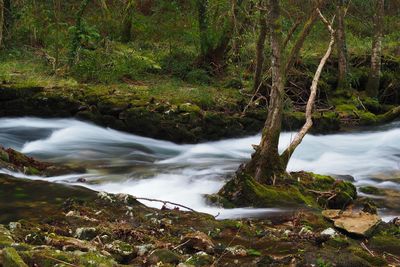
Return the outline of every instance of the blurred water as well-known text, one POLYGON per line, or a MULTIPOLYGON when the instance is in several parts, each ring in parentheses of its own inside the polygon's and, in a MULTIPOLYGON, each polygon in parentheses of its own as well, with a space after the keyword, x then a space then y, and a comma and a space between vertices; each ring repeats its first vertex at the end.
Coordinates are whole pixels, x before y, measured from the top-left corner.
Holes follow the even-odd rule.
MULTIPOLYGON (((249 159, 252 152, 252 144, 259 144, 260 135, 192 145, 179 145, 169 142, 146 138, 101 127, 72 119, 4 118, 0 120, 0 144, 6 147, 11 147, 43 160, 54 162, 85 165, 89 171, 84 176, 88 182, 83 185, 93 189, 115 193, 127 193, 137 196, 161 199, 180 203, 201 211, 213 214, 221 213, 220 218, 229 217, 252 216, 256 214, 279 212, 279 209, 241 209, 225 210, 207 206, 202 195, 217 192, 225 182, 226 175, 235 171, 239 165, 249 159)), ((377 127, 372 130, 328 135, 308 135, 294 154, 288 166, 290 171, 305 170, 323 174, 352 175, 356 180, 356 185, 371 184, 375 186, 400 190, 399 176, 394 174, 400 172, 400 123, 396 122, 382 127, 377 127), (384 175, 395 178, 390 181, 375 179, 384 175)), ((80 174, 48 178, 53 181, 75 183, 80 174)), ((293 137, 295 133, 282 133, 280 149, 284 149, 293 137)), ((149 202, 145 204, 158 207, 158 204, 149 202)), ((37 180, 42 177, 29 177, 37 180)))

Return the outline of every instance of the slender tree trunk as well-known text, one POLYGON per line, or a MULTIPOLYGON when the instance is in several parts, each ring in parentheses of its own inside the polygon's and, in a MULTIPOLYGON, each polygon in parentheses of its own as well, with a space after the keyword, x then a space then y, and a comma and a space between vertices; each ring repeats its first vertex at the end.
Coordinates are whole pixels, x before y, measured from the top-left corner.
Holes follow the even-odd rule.
POLYGON ((336 6, 337 26, 336 34, 337 44, 338 66, 338 88, 343 89, 348 89, 348 81, 347 77, 348 73, 348 68, 347 49, 345 31, 345 12, 346 14, 345 0, 338 0, 337 7, 336 6))
POLYGON ((377 0, 376 3, 376 10, 375 8, 373 23, 374 21, 374 34, 372 43, 371 64, 369 76, 367 85, 366 90, 368 96, 373 97, 377 97, 379 92, 380 79, 381 71, 381 56, 382 44, 383 26, 384 4, 384 0, 377 0))
POLYGON ((269 24, 272 54, 271 62, 272 78, 272 84, 268 112, 268 116, 263 129, 261 141, 250 161, 245 167, 246 172, 252 175, 257 182, 268 184, 273 184, 276 178, 282 176, 285 172, 284 166, 280 158, 278 149, 281 127, 285 78, 285 73, 282 61, 282 53, 281 49, 282 45, 282 31, 280 17, 280 11, 279 0, 269 0, 270 6, 269 24))
POLYGON ((208 10, 208 0, 197 0, 198 16, 199 35, 200 41, 200 54, 203 59, 206 55, 209 48, 208 35, 207 33, 208 29, 207 8, 208 10))
POLYGON ((83 0, 77 13, 76 18, 76 23, 74 35, 72 39, 71 50, 70 49, 69 61, 69 65, 72 66, 75 62, 77 58, 78 50, 80 48, 81 44, 81 40, 80 36, 82 31, 82 21, 84 13, 90 1, 91 0, 83 0))
POLYGON ((3 38, 4 22, 4 1, 2 0, 0 0, 0 49, 1 49, 3 42, 3 38))
MULTIPOLYGON (((253 92, 255 92, 258 90, 262 83, 262 76, 264 64, 265 57, 264 56, 265 43, 268 29, 266 19, 266 10, 262 8, 260 10, 259 24, 260 26, 260 31, 259 36, 257 41, 256 52, 256 64, 254 77, 253 92)), ((262 0, 260 2, 260 7, 264 5, 261 5, 262 1, 262 0)))
POLYGON ((297 134, 287 149, 282 153, 281 158, 284 163, 285 167, 286 168, 293 153, 298 146, 302 141, 305 136, 311 128, 313 124, 312 115, 314 105, 317 94, 318 84, 320 77, 322 71, 329 57, 330 57, 335 40, 335 32, 332 27, 331 23, 328 22, 322 14, 318 8, 319 16, 327 27, 330 33, 330 42, 328 46, 327 50, 325 54, 320 61, 319 65, 315 73, 310 89, 310 94, 309 98, 307 102, 306 111, 306 122, 297 134))
POLYGON ((131 41, 132 39, 132 24, 134 13, 134 1, 129 1, 127 6, 126 9, 126 13, 123 20, 123 26, 121 40, 126 43, 131 41))
MULTIPOLYGON (((304 24, 295 43, 290 52, 287 60, 285 68, 285 72, 288 73, 289 71, 294 65, 300 53, 300 51, 303 45, 306 38, 309 34, 315 23, 318 17, 318 13, 317 10, 313 10, 312 12, 304 24)), ((318 7, 322 4, 320 3, 319 3, 317 7, 318 7)))

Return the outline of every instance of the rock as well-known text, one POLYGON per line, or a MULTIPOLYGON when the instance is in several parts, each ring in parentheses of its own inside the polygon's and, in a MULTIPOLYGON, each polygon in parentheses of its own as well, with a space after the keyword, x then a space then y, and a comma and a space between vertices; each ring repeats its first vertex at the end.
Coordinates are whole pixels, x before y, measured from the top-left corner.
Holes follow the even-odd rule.
POLYGON ((243 246, 237 245, 239 246, 227 247, 226 250, 227 251, 233 256, 238 256, 243 257, 247 256, 247 251, 243 246))
POLYGON ((136 246, 135 247, 135 248, 137 251, 138 256, 143 256, 149 252, 147 251, 149 251, 154 248, 154 245, 152 244, 144 244, 146 245, 136 246))
POLYGON ((15 241, 12 239, 10 231, 7 229, 2 225, 0 225, 0 249, 11 245, 15 241))
POLYGON ((332 238, 336 237, 339 234, 332 228, 328 228, 324 230, 319 234, 324 235, 326 235, 332 238))
POLYGON ((3 249, 2 254, 2 261, 3 266, 8 267, 28 267, 28 265, 24 262, 15 249, 11 247, 6 247, 8 248, 3 249))
POLYGON ((215 247, 209 236, 202 232, 196 231, 198 232, 190 233, 184 236, 182 242, 186 248, 192 249, 200 251, 205 251, 208 253, 213 253, 214 251, 214 247, 215 247))
POLYGON ((129 263, 129 261, 136 257, 137 253, 135 248, 129 244, 119 240, 116 240, 111 243, 106 245, 105 247, 109 253, 111 253, 116 260, 121 263, 129 263))
POLYGON ((87 240, 91 240, 96 237, 99 233, 99 232, 96 228, 92 227, 82 227, 76 229, 74 237, 79 238, 77 239, 87 240))
POLYGON ((189 264, 189 266, 211 266, 211 265, 214 261, 213 257, 210 255, 204 252, 197 252, 197 253, 189 258, 185 263, 185 264, 189 264))
POLYGON ((395 226, 399 226, 400 228, 400 217, 397 217, 391 220, 392 225, 393 223, 395 226))
POLYGON ((12 232, 13 231, 17 229, 20 229, 21 227, 21 223, 17 222, 10 222, 9 224, 9 228, 12 232))
POLYGON ((88 242, 80 240, 75 238, 59 236, 55 236, 53 237, 49 236, 47 237, 46 238, 46 243, 51 246, 62 249, 64 251, 72 251, 79 250, 85 252, 91 251, 95 251, 96 249, 97 248, 88 242))
POLYGON ((179 255, 167 249, 156 249, 158 250, 154 250, 148 257, 149 263, 154 264, 160 263, 178 264, 180 261, 181 260, 179 255))
POLYGON ((339 210, 325 210, 321 213, 324 217, 334 222, 334 226, 340 229, 344 230, 349 233, 361 236, 369 236, 376 226, 381 222, 381 218, 377 215, 364 212, 343 211, 339 210))

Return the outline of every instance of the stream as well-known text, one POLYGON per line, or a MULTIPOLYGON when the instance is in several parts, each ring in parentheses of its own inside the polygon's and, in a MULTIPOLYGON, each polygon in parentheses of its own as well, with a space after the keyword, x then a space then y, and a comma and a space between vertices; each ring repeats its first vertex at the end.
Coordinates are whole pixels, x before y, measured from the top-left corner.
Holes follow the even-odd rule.
MULTIPOLYGON (((0 171, 18 177, 47 180, 62 183, 78 184, 95 190, 113 193, 126 193, 136 196, 166 200, 182 204, 197 210, 215 215, 219 214, 218 218, 253 217, 282 212, 280 208, 260 209, 245 208, 233 209, 225 209, 208 206, 202 195, 216 193, 226 181, 227 175, 234 172, 240 164, 249 159, 252 152, 252 144, 259 144, 260 135, 191 145, 179 145, 169 142, 147 138, 125 133, 72 119, 8 118, 0 118, 0 145, 13 148, 36 158, 47 161, 72 165, 82 165, 87 168, 88 173, 46 178, 14 173, 4 170, 0 171), (76 182, 81 176, 88 182, 82 183, 76 182)), ((388 125, 344 133, 325 135, 307 135, 300 146, 295 152, 288 166, 289 171, 307 170, 321 174, 342 175, 350 175, 354 177, 356 186, 372 185, 381 188, 400 191, 400 121, 388 125)), ((281 135, 280 149, 282 150, 289 144, 295 133, 286 132, 281 135)), ((400 210, 380 210, 381 215, 388 219, 400 214, 400 210)), ((161 204, 154 202, 142 202, 147 205, 160 208, 161 204)))

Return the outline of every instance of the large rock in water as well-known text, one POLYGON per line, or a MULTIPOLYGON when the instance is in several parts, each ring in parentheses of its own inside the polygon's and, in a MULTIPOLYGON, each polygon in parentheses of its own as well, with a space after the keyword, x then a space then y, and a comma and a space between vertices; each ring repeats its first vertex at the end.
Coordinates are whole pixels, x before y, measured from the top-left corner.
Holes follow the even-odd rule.
POLYGON ((324 217, 334 222, 334 227, 344 230, 349 233, 360 236, 366 236, 370 235, 376 226, 381 222, 381 218, 377 215, 364 212, 360 211, 360 212, 351 211, 331 210, 325 210, 321 213, 324 217))

